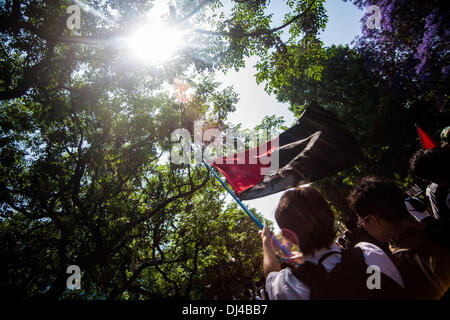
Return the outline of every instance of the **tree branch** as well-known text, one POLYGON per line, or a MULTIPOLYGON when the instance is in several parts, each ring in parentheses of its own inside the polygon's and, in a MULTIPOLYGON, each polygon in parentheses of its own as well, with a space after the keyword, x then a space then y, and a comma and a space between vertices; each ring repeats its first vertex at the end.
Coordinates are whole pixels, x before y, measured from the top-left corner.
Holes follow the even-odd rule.
POLYGON ((251 37, 259 36, 267 34, 272 34, 286 27, 303 17, 313 7, 317 0, 314 0, 309 6, 308 8, 301 13, 295 16, 288 21, 282 25, 278 27, 270 29, 265 29, 265 28, 253 31, 253 32, 238 34, 237 35, 230 32, 211 31, 199 29, 194 30, 194 32, 204 34, 214 35, 221 36, 232 36, 240 38, 251 37))
POLYGON ((199 5, 190 13, 184 17, 180 19, 177 23, 177 24, 181 24, 189 19, 197 13, 208 3, 214 2, 216 0, 202 0, 204 1, 200 1, 199 5))

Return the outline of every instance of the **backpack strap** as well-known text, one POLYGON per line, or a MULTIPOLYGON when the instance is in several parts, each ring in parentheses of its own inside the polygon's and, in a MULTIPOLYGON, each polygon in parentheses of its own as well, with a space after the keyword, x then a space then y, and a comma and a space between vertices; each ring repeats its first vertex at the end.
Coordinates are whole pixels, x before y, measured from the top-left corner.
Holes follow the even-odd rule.
POLYGON ((350 248, 343 250, 342 257, 342 262, 343 266, 353 269, 355 269, 355 267, 359 267, 360 270, 362 265, 364 268, 368 268, 367 267, 362 249, 358 247, 352 247, 354 248, 350 248))
POLYGON ((341 254, 342 256, 342 252, 338 251, 330 251, 328 252, 321 257, 318 262, 319 265, 322 265, 324 260, 330 256, 334 254, 341 254))
POLYGON ((342 249, 342 252, 336 251, 332 251, 328 252, 319 259, 319 265, 308 261, 304 263, 298 268, 293 270, 293 274, 301 281, 310 288, 311 292, 310 300, 319 299, 358 299, 366 296, 361 294, 361 286, 365 288, 366 268, 367 268, 361 248, 342 249), (325 259, 334 254, 341 254, 343 259, 329 272, 324 268, 323 263, 325 259))
POLYGON ((321 266, 309 261, 307 261, 303 263, 302 262, 301 266, 295 269, 291 269, 296 278, 308 287, 311 291, 310 295, 310 299, 312 300, 321 298, 327 286, 328 282, 328 273, 322 264, 321 266))
POLYGON ((402 299, 404 296, 404 289, 393 280, 381 272, 381 290, 372 290, 367 287, 367 278, 368 280, 367 267, 363 250, 358 247, 341 250, 343 252, 330 252, 320 258, 321 263, 332 254, 340 253, 342 257, 341 261, 328 273, 322 264, 318 265, 308 261, 304 263, 298 268, 293 270, 293 274, 301 281, 310 288, 311 292, 310 299, 330 300, 350 300, 383 299, 402 299))

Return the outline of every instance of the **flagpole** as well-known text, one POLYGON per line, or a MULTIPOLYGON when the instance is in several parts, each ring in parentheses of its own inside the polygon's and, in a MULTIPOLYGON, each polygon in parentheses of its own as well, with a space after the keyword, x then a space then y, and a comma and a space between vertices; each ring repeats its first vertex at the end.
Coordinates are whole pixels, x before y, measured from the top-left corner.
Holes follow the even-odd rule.
MULTIPOLYGON (((211 173, 213 174, 222 185, 234 199, 241 207, 253 220, 259 227, 261 229, 265 228, 264 227, 264 226, 259 220, 242 202, 218 175, 213 169, 210 164, 208 164, 204 159, 203 162, 211 173)), ((289 256, 293 255, 284 245, 280 243, 272 233, 271 238, 276 244, 283 252, 285 255, 289 257, 289 256)))
POLYGON ((211 173, 213 174, 222 185, 234 199, 242 208, 253 220, 259 227, 261 229, 265 228, 264 227, 264 226, 258 219, 241 201, 234 193, 225 183, 205 160, 203 160, 203 162, 211 173))
POLYGON ((416 131, 419 137, 419 140, 421 144, 422 149, 424 150, 424 148, 421 135, 420 134, 417 123, 415 123, 415 125, 416 131))

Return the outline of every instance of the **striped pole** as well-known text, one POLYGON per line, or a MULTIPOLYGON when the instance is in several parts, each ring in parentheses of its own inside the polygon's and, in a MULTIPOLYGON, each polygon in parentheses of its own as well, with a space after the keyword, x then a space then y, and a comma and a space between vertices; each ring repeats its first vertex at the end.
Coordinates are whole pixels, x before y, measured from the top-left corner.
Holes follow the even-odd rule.
POLYGON ((418 134, 420 143, 423 150, 424 150, 424 146, 422 140, 422 138, 419 131, 417 123, 416 122, 415 126, 417 134, 418 134))
MULTIPOLYGON (((241 207, 253 220, 259 227, 261 229, 265 228, 264 227, 264 226, 259 220, 242 202, 218 175, 213 169, 210 164, 208 164, 204 159, 203 162, 211 173, 217 178, 217 179, 233 198, 241 207)), ((272 233, 271 236, 272 239, 275 243, 283 252, 287 257, 289 257, 293 255, 284 245, 279 242, 279 241, 272 233)))

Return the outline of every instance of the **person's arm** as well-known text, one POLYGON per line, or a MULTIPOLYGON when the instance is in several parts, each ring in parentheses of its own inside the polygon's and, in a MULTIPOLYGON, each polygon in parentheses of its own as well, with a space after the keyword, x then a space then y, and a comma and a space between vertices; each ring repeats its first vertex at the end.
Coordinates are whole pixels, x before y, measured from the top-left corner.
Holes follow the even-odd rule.
POLYGON ((263 255, 264 253, 263 262, 263 266, 264 276, 267 277, 270 272, 280 271, 281 269, 278 258, 273 249, 271 243, 271 232, 266 226, 264 229, 259 231, 259 233, 262 239, 263 255))

